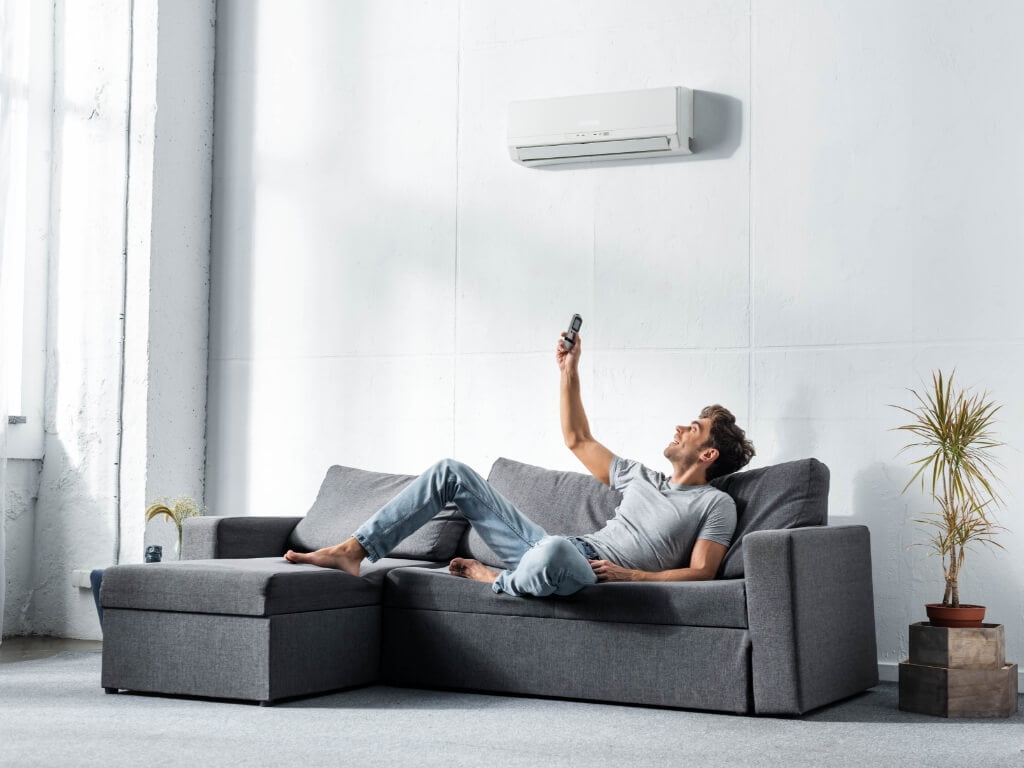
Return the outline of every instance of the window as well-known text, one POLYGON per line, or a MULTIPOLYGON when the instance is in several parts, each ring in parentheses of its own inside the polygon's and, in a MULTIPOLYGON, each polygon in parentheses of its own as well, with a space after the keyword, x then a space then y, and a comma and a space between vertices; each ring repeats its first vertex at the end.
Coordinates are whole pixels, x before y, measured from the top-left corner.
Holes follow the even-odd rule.
POLYGON ((7 458, 42 458, 43 450, 47 269, 49 234, 51 126, 53 81, 53 4, 0 1, 0 256, 3 270, 0 318, 3 331, 3 371, 8 413, 7 458))

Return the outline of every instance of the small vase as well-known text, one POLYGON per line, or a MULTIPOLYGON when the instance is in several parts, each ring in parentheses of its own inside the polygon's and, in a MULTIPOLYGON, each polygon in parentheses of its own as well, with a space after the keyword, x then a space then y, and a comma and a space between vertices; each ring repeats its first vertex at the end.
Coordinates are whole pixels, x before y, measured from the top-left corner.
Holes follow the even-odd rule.
POLYGON ((962 604, 958 607, 947 606, 940 603, 938 604, 926 604, 926 613, 932 626, 952 628, 981 628, 986 610, 985 606, 962 604))

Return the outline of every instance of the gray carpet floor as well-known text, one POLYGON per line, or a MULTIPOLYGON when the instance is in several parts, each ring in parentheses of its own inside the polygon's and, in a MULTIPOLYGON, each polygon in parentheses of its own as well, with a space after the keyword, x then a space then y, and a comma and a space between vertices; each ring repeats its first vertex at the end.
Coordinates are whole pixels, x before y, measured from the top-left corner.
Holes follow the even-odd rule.
POLYGON ((47 659, 0 665, 0 766, 292 766, 487 766, 496 768, 573 766, 631 768, 638 766, 807 766, 837 768, 844 766, 991 766, 1024 768, 1024 713, 1000 720, 949 720, 899 712, 896 684, 884 683, 868 692, 800 718, 766 718, 577 702, 373 686, 264 708, 246 704, 125 694, 105 696, 99 684, 101 654, 66 652, 47 659))

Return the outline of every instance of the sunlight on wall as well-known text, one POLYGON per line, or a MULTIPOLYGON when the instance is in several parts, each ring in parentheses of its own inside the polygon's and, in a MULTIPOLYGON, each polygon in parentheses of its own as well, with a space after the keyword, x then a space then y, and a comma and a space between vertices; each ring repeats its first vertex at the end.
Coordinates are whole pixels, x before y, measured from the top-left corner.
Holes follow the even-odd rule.
MULTIPOLYGON (((60 75, 55 86, 54 123, 56 177, 54 183, 58 215, 53 238, 54 262, 58 264, 54 313, 56 324, 54 363, 58 371, 56 401, 78 405, 56 409, 56 430, 63 435, 90 436, 96 423, 116 414, 109 403, 118 383, 108 375, 118 370, 122 276, 118 267, 123 246, 123 228, 127 83, 124 70, 97 79, 97 72, 106 69, 110 51, 125 50, 125 19, 115 12, 98 13, 86 4, 66 3, 61 28, 76 33, 63 35, 58 57, 60 75)), ((88 472, 88 483, 97 483, 103 470, 84 459, 90 440, 64 440, 69 463, 88 472)))

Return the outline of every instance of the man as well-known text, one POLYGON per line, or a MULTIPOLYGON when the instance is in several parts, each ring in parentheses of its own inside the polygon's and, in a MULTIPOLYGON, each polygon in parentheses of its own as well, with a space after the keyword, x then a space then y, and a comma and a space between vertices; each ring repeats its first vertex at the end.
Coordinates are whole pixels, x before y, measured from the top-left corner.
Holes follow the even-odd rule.
POLYGON ((286 552, 287 561, 336 568, 357 576, 364 558, 374 562, 387 554, 452 501, 507 567, 499 572, 473 559, 454 558, 449 565, 451 574, 491 584, 493 591, 518 596, 568 595, 598 581, 674 581, 714 579, 737 525, 733 499, 708 484, 710 479, 736 471, 747 464, 755 451, 729 411, 718 405, 706 407, 694 422, 676 427, 673 439, 663 451, 673 470, 670 477, 614 455, 592 436, 581 399, 578 369, 582 342, 579 335, 568 351, 559 340, 555 356, 561 373, 560 400, 561 425, 566 445, 598 480, 622 492, 622 502, 611 520, 600 531, 580 536, 552 536, 522 514, 470 467, 450 460, 441 461, 410 484, 342 543, 310 553, 286 552))

